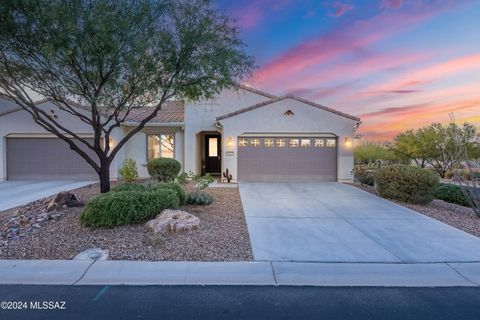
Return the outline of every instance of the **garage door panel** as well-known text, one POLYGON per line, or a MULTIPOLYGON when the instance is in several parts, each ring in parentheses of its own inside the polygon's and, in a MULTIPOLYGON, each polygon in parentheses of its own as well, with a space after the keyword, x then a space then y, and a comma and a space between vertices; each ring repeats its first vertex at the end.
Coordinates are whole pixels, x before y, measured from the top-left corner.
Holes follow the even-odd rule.
MULTIPOLYGON (((14 180, 95 180, 97 176, 95 172, 88 163, 75 152, 63 141, 57 138, 7 138, 7 179, 14 180)), ((96 155, 90 150, 85 147, 85 152, 95 159, 96 155)))
MULTIPOLYGON (((307 147, 290 147, 289 140, 295 137, 285 138, 286 143, 284 147, 270 146, 265 146, 264 139, 273 139, 275 142, 275 138, 266 137, 264 138, 251 138, 260 140, 260 144, 256 146, 239 146, 238 155, 238 179, 246 181, 290 181, 294 180, 301 181, 336 181, 336 174, 337 152, 336 147, 315 147, 313 142, 307 147)), ((311 142, 314 141, 312 137, 311 142)))

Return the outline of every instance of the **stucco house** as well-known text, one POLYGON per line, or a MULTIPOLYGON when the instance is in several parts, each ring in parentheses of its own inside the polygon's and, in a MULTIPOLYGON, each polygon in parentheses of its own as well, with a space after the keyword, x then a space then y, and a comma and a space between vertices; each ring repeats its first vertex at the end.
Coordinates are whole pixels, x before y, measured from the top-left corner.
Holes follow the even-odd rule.
MULTIPOLYGON (((234 181, 287 181, 292 180, 311 181, 351 181, 353 177, 351 172, 353 165, 353 135, 360 122, 358 118, 292 95, 276 96, 240 84, 235 90, 224 90, 214 99, 192 103, 169 102, 145 128, 128 142, 117 156, 111 167, 111 178, 118 178, 118 170, 125 158, 131 158, 136 161, 140 177, 149 177, 145 165, 149 159, 162 156, 175 158, 181 163, 184 171, 198 173, 209 173, 220 176, 228 169, 234 181)), ((66 143, 48 133, 32 121, 31 116, 5 97, 0 97, 0 180, 49 180, 54 179, 77 180, 96 180, 96 175, 86 162, 69 149, 66 143)), ((38 105, 72 130, 87 139, 92 137, 91 129, 76 118, 58 109, 49 101, 39 101, 38 105)), ((115 131, 111 143, 117 141, 150 111, 145 107, 130 114, 124 126, 115 131)))

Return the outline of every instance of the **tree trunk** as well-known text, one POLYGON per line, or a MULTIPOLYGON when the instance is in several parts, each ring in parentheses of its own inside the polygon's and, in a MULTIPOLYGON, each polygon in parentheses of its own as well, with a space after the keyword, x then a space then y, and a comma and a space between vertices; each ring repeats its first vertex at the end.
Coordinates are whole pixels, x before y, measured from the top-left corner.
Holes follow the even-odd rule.
POLYGON ((110 191, 110 174, 109 165, 105 164, 101 164, 100 167, 100 171, 98 172, 100 183, 100 192, 103 193, 110 191))

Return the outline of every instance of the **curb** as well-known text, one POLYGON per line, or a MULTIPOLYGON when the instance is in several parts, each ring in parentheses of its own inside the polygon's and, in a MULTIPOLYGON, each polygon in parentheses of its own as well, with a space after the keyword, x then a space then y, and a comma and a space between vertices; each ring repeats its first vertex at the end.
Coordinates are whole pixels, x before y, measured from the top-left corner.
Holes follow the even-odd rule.
POLYGON ((417 263, 413 264, 397 263, 316 263, 294 262, 224 262, 124 261, 118 260, 96 261, 62 260, 0 260, 0 284, 45 285, 250 285, 273 286, 341 286, 410 287, 480 287, 480 262, 462 263, 417 263))

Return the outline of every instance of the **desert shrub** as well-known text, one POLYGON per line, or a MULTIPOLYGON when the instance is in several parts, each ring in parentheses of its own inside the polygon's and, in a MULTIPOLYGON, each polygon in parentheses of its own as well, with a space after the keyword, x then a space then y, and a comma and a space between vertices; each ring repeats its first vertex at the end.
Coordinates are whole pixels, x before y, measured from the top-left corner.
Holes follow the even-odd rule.
POLYGON ((130 183, 137 179, 138 177, 138 173, 135 160, 131 159, 125 159, 123 163, 123 166, 119 169, 119 173, 122 177, 124 181, 130 183))
POLYGON ((161 210, 169 208, 179 208, 179 200, 177 195, 173 190, 165 189, 160 189, 153 191, 146 192, 136 191, 127 191, 111 192, 103 194, 89 201, 80 217, 81 222, 86 226, 99 227, 105 227, 109 228, 127 224, 138 224, 156 216, 161 210))
POLYGON ((434 173, 420 168, 404 165, 392 165, 380 168, 375 172, 374 176, 377 192, 383 197, 418 204, 425 204, 433 200, 435 191, 438 187, 439 181, 438 175, 434 173))
POLYGON ((185 203, 186 199, 186 195, 184 190, 180 184, 175 182, 160 182, 162 183, 157 183, 151 186, 150 189, 152 191, 160 189, 169 189, 174 191, 177 195, 179 199, 181 205, 185 203))
POLYGON ((462 175, 463 175, 463 179, 468 180, 479 180, 480 178, 480 172, 471 171, 467 170, 463 170, 462 175))
POLYGON ((150 176, 160 182, 167 182, 174 181, 179 174, 181 167, 180 163, 177 160, 169 158, 155 158, 147 162, 147 169, 150 176))
POLYGON ((187 196, 186 201, 188 204, 197 205, 206 205, 210 204, 214 201, 213 197, 206 193, 198 191, 193 191, 195 192, 190 192, 187 196))
POLYGON ((470 207, 469 201, 462 190, 460 186, 449 184, 441 184, 437 189, 434 194, 435 198, 448 202, 468 207, 470 207))
POLYGON ((450 170, 446 172, 445 171, 444 178, 447 179, 452 179, 454 175, 454 172, 450 170))
POLYGON ((119 184, 111 188, 110 192, 114 192, 133 191, 145 191, 146 189, 144 185, 132 183, 121 183, 123 184, 119 184))
POLYGON ((215 181, 213 177, 208 173, 205 175, 203 175, 199 174, 192 177, 194 178, 192 178, 195 183, 195 190, 198 191, 202 190, 206 188, 212 183, 215 181))
POLYGON ((373 186, 374 184, 374 169, 363 165, 355 165, 353 171, 355 179, 361 183, 361 184, 373 186))

